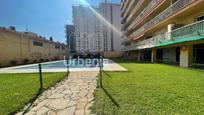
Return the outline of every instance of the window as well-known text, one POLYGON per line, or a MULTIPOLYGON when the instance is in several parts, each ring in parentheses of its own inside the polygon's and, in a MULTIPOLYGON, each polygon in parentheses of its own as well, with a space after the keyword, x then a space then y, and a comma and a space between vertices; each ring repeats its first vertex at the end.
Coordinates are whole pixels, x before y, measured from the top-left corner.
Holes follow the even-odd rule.
POLYGON ((56 45, 55 46, 56 49, 60 49, 60 46, 56 45))
POLYGON ((196 17, 196 21, 199 21, 204 20, 204 15, 203 15, 196 17))
POLYGON ((33 45, 36 46, 38 46, 43 47, 43 43, 42 42, 34 41, 33 40, 33 45))
POLYGON ((63 50, 65 50, 65 47, 63 46, 60 48, 63 50))

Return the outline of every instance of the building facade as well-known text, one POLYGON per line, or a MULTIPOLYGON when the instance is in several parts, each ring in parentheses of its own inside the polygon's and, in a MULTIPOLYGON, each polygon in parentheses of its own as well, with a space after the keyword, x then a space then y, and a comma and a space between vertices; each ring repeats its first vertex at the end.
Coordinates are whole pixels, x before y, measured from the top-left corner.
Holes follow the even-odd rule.
POLYGON ((29 32, 17 32, 17 31, 1 27, 0 28, 0 66, 6 66, 13 65, 30 63, 34 63, 46 61, 56 60, 63 59, 63 56, 66 54, 67 50, 67 46, 63 44, 51 41, 41 37, 36 34, 29 32))
POLYGON ((115 51, 121 51, 121 35, 114 31, 115 30, 107 25, 111 25, 115 28, 121 29, 121 14, 120 5, 116 4, 105 3, 101 3, 98 7, 91 7, 94 9, 88 8, 90 7, 77 6, 73 6, 73 21, 75 26, 76 38, 76 48, 77 52, 97 52, 102 51, 106 52, 115 51))
POLYGON ((70 53, 75 53, 76 49, 75 33, 75 29, 74 25, 66 25, 65 30, 67 42, 67 45, 70 45, 68 47, 70 51, 70 53))
POLYGON ((148 61, 157 62, 169 63, 179 65, 183 67, 190 67, 195 64, 200 65, 204 64, 204 6, 203 8, 204 2, 203 0, 121 0, 121 6, 122 14, 121 12, 122 19, 122 23, 123 39, 122 43, 123 45, 123 49, 126 53, 126 57, 139 60, 144 60, 148 61))

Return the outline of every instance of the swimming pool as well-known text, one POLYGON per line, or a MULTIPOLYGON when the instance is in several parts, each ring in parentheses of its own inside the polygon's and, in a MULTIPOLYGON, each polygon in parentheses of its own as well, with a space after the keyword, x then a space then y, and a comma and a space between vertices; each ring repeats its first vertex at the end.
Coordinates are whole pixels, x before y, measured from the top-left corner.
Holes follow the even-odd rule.
MULTIPOLYGON (((92 61, 88 64, 85 63, 85 60, 71 60, 68 62, 65 60, 59 60, 61 61, 57 61, 44 63, 41 64, 43 70, 44 69, 65 69, 69 67, 70 68, 95 68, 100 67, 97 65, 99 65, 97 61, 95 59, 95 63, 94 60, 90 60, 92 61)), ((38 64, 34 64, 32 65, 24 66, 16 68, 12 68, 16 70, 27 69, 36 69, 40 68, 38 66, 38 64)))
MULTIPOLYGON (((94 60, 92 58, 91 62, 90 60, 85 63, 84 60, 70 60, 69 65, 69 71, 99 71, 99 66, 98 59, 94 60)), ((0 73, 38 73, 39 71, 39 69, 38 64, 30 64, 26 65, 18 66, 13 67, 3 68, 0 69, 0 73)), ((43 63, 41 64, 42 66, 42 72, 67 72, 67 67, 66 65, 67 61, 61 60, 59 61, 55 61, 43 63)), ((108 71, 127 71, 127 70, 111 60, 107 59, 104 59, 103 62, 103 70, 108 71)))

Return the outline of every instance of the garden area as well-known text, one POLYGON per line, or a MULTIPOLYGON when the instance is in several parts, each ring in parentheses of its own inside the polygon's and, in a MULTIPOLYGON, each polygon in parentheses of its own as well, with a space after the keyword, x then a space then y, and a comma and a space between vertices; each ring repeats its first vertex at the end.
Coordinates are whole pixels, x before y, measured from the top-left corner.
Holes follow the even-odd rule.
POLYGON ((104 90, 98 88, 95 93, 95 102, 92 108, 92 112, 101 115, 111 115, 115 114, 124 115, 143 115, 147 114, 154 115, 177 114, 204 114, 204 71, 200 70, 191 69, 185 68, 181 68, 174 66, 160 64, 140 63, 132 61, 122 60, 114 60, 129 71, 125 72, 103 72, 103 86, 104 90))
MULTIPOLYGON (((39 78, 39 74, 37 73, 33 73, 29 74, 0 74, 0 113, 1 115, 12 114, 15 112, 19 111, 21 109, 35 98, 39 92, 40 85, 39 78)), ((46 89, 54 85, 58 82, 65 78, 66 73, 43 73, 43 89, 46 89)))

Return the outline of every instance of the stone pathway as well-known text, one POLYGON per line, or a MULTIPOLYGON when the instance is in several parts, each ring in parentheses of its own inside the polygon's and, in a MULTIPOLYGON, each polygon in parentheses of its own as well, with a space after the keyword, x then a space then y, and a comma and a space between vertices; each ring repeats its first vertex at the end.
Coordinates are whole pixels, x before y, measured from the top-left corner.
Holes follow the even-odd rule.
MULTIPOLYGON (((34 103, 34 105, 29 111, 26 115, 89 115, 91 111, 88 109, 92 106, 94 97, 93 95, 94 91, 96 88, 96 77, 98 74, 98 72, 71 72, 68 78, 63 81, 59 83, 54 87, 44 92, 34 103)), ((23 113, 18 113, 18 115, 20 115, 23 113)))

